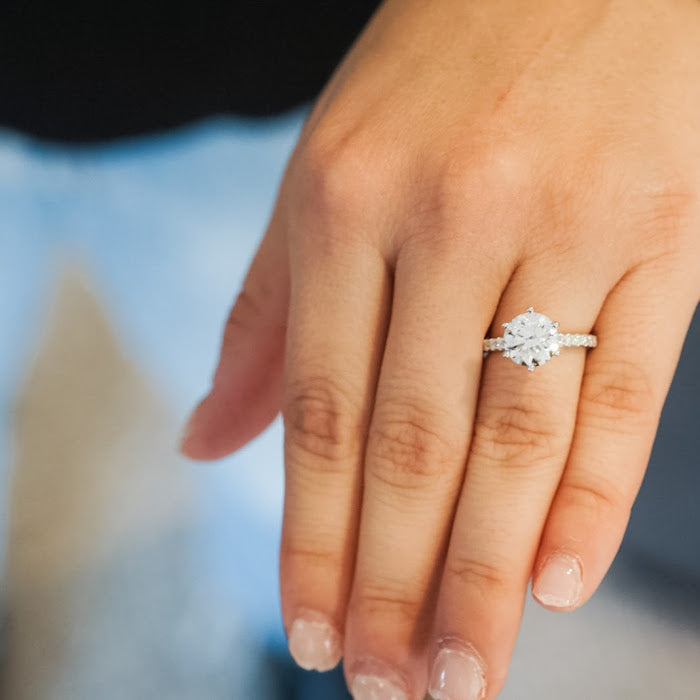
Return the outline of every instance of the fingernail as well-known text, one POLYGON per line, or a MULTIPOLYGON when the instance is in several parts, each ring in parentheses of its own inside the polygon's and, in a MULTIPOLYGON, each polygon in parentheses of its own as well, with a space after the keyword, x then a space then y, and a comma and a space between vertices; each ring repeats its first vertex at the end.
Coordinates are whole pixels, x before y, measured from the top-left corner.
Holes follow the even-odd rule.
POLYGON ((371 657, 365 657, 354 663, 351 672, 350 691, 354 700, 408 700, 408 687, 405 679, 394 669, 381 660, 371 657))
POLYGON ((354 700, 407 700, 407 694, 402 690, 387 679, 378 676, 366 675, 355 675, 351 685, 351 693, 354 700))
POLYGON ((570 555, 558 553, 549 557, 536 579, 533 586, 533 596, 542 604, 550 607, 561 608, 567 608, 575 605, 580 601, 582 590, 582 570, 578 559, 570 555))
POLYGON ((429 687, 429 695, 434 700, 481 700, 485 695, 486 686, 483 665, 476 654, 461 645, 451 645, 440 650, 437 655, 433 664, 429 687))
POLYGON ((342 654, 341 649, 340 636, 332 624, 319 617, 315 619, 297 618, 292 624, 289 635, 289 650, 295 662, 302 668, 308 670, 327 671, 335 667, 340 660, 342 654))

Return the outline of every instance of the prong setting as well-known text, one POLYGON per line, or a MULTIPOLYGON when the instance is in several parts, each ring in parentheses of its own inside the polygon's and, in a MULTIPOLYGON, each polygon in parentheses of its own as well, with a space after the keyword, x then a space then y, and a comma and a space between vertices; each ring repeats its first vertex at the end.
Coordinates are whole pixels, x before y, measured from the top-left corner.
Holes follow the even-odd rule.
POLYGON ((557 336, 557 325, 545 315, 535 312, 533 307, 528 307, 526 312, 517 316, 509 322, 504 324, 504 356, 517 364, 526 366, 529 372, 549 361, 558 349, 557 336))

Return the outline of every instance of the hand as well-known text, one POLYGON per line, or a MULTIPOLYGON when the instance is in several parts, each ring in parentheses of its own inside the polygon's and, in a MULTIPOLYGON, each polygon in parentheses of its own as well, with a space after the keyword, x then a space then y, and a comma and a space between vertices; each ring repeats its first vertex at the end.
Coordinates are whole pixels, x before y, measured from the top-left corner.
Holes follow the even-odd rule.
POLYGON ((692 0, 546 1, 386 0, 325 89, 305 126, 283 180, 271 221, 230 316, 212 389, 194 413, 181 449, 192 458, 219 458, 248 442, 282 410, 285 429, 286 492, 280 560, 283 615, 292 653, 302 666, 328 670, 343 656, 347 683, 357 699, 421 699, 427 686, 435 700, 494 698, 503 685, 531 575, 535 597, 552 611, 576 609, 593 594, 614 558, 643 476, 663 403, 700 290, 700 4, 692 0), (562 332, 596 332, 600 344, 593 350, 569 349, 532 373, 495 353, 482 360, 482 340, 530 306, 560 322, 562 332))

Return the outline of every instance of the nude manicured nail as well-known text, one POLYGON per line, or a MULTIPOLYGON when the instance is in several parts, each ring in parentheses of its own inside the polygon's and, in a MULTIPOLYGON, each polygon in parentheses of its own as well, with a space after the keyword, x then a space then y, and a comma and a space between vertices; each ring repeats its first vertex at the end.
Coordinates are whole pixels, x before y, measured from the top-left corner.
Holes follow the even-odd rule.
POLYGON ((340 637, 338 633, 330 623, 319 618, 314 619, 298 618, 292 624, 289 635, 289 650, 296 663, 302 668, 307 670, 328 671, 337 665, 342 655, 340 637))
POLYGON ((533 586, 533 595, 542 605, 558 608, 568 608, 577 604, 580 600, 583 586, 581 565, 575 557, 560 553, 551 556, 546 562, 536 579, 533 586))
POLYGON ((407 696, 405 692, 388 680, 377 676, 365 675, 357 675, 353 678, 350 690, 354 700, 407 700, 407 696))
POLYGON ((442 648, 437 655, 433 664, 430 680, 429 695, 434 700, 481 700, 485 695, 486 684, 483 667, 476 655, 464 648, 442 648))

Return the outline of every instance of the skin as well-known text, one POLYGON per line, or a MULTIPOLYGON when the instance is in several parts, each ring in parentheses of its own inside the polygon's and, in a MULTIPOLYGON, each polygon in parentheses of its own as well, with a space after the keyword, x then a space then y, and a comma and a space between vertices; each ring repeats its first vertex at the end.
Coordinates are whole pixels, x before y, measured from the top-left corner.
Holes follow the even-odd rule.
POLYGON ((647 463, 663 402, 700 292, 700 3, 694 0, 545 1, 387 0, 376 13, 321 95, 290 159, 267 230, 228 320, 212 390, 193 413, 181 450, 194 459, 214 459, 235 451, 264 429, 281 409, 284 421, 286 490, 280 559, 282 608, 287 632, 299 614, 309 610, 331 621, 340 634, 347 682, 368 666, 401 680, 410 699, 423 698, 434 657, 445 637, 475 650, 484 664, 487 698, 495 698, 504 684, 528 585, 552 553, 563 552, 579 561, 584 581, 577 608, 595 592, 617 552, 647 463), (482 338, 502 335, 501 325, 530 306, 561 323, 561 331, 598 334, 596 350, 568 349, 531 373, 495 352, 482 359, 482 338))

